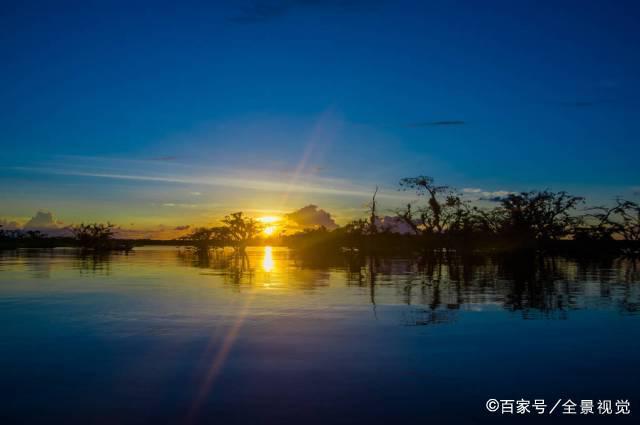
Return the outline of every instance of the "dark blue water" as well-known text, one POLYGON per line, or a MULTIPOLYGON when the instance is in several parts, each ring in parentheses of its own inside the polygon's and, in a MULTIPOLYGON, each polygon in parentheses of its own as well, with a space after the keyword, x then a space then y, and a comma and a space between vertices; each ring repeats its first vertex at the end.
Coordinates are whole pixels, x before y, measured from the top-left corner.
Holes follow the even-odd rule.
POLYGON ((222 253, 204 257, 174 248, 148 247, 126 255, 99 257, 83 256, 72 250, 3 252, 0 257, 0 424, 235 424, 292 423, 310 424, 473 423, 636 423, 640 406, 640 262, 624 259, 581 261, 558 258, 514 259, 437 257, 424 259, 308 259, 281 248, 256 248, 240 259, 222 253), (484 406, 488 399, 544 399, 549 405, 561 400, 630 400, 631 415, 614 415, 510 414, 489 413, 484 406))

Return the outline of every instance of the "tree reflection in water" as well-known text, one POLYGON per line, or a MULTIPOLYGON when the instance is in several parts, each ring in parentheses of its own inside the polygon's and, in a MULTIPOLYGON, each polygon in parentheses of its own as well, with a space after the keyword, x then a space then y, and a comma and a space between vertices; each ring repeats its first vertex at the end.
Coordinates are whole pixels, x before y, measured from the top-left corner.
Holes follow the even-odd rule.
POLYGON ((564 319, 571 310, 604 306, 613 307, 624 313, 636 313, 640 305, 637 283, 640 279, 639 260, 625 257, 591 259, 530 255, 493 256, 489 255, 458 255, 453 252, 437 251, 411 258, 362 256, 355 253, 342 253, 338 255, 296 253, 292 251, 268 247, 240 253, 219 250, 209 252, 207 256, 181 253, 187 264, 227 274, 234 285, 249 284, 255 281, 255 272, 287 274, 297 277, 289 282, 294 287, 312 290, 327 286, 330 273, 339 273, 347 286, 364 288, 376 317, 376 306, 401 303, 413 307, 403 321, 408 325, 422 325, 448 322, 454 319, 457 311, 496 306, 521 314, 523 318, 547 318, 564 319))
POLYGON ((69 269, 83 275, 118 276, 136 267, 144 267, 151 273, 162 273, 162 266, 196 268, 200 274, 220 276, 224 285, 235 291, 269 289, 284 294, 332 294, 326 302, 367 304, 371 306, 373 318, 380 319, 380 312, 403 305, 401 323, 412 326, 445 323, 456 319, 462 312, 497 308, 518 314, 525 319, 545 318, 564 319, 574 310, 609 309, 624 314, 636 314, 640 309, 640 260, 632 257, 600 257, 595 258, 534 255, 459 255, 454 252, 436 251, 412 257, 387 257, 363 256, 356 252, 333 254, 324 252, 308 253, 298 252, 279 247, 257 247, 244 250, 220 249, 200 250, 150 247, 134 251, 129 254, 93 255, 74 249, 28 249, 0 252, 1 265, 6 271, 25 272, 37 279, 49 278, 55 270, 69 269))

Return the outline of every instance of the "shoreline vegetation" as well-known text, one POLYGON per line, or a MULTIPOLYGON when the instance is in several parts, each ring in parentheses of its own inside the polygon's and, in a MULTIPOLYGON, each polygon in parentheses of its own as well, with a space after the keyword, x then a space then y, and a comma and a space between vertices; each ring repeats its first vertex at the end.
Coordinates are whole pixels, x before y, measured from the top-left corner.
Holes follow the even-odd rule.
POLYGON ((613 255, 640 256, 640 204, 617 198, 612 206, 585 207, 585 198, 562 191, 554 192, 548 190, 513 193, 489 200, 497 205, 492 208, 482 208, 463 198, 462 194, 447 186, 438 186, 430 176, 419 176, 400 179, 399 190, 415 193, 419 200, 394 210, 392 226, 380 218, 376 187, 366 215, 334 230, 319 227, 309 228, 290 235, 262 236, 263 224, 239 212, 225 216, 221 226, 197 228, 189 234, 174 240, 116 239, 114 225, 95 223, 70 227, 71 235, 64 237, 50 237, 38 231, 10 230, 0 229, 0 249, 74 247, 93 252, 116 251, 130 251, 134 246, 149 245, 189 246, 201 251, 229 247, 241 252, 248 246, 272 245, 289 247, 301 252, 330 253, 347 252, 380 255, 408 254, 438 250, 474 253, 500 253, 541 251, 560 254, 613 255))

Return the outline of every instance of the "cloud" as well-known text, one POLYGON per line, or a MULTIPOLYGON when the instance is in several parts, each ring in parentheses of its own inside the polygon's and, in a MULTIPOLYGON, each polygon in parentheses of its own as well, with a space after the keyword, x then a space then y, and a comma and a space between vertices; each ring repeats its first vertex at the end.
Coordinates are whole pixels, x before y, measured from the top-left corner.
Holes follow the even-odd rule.
POLYGON ((176 203, 168 202, 162 204, 163 207, 176 208, 195 208, 199 206, 197 204, 181 203, 176 203))
POLYGON ((4 219, 0 219, 0 226, 2 226, 2 229, 7 230, 16 230, 20 228, 20 224, 16 221, 11 221, 4 219))
POLYGON ((466 122, 461 120, 439 120, 441 121, 417 122, 407 124, 407 127, 416 128, 424 127, 441 126, 458 126, 466 124, 466 122))
POLYGON ((0 219, 0 225, 6 230, 18 230, 41 231, 50 234, 59 234, 59 231, 67 231, 68 227, 63 227, 64 223, 55 219, 54 215, 50 211, 39 210, 35 215, 25 222, 22 223, 17 221, 10 221, 6 219, 0 219))
POLYGON ((463 188, 462 190, 463 194, 471 195, 471 199, 474 199, 482 201, 495 202, 500 202, 507 196, 514 193, 510 191, 504 190, 489 191, 478 188, 463 188))
POLYGON ((318 206, 311 204, 285 215, 287 219, 295 223, 299 226, 304 228, 317 227, 323 226, 328 229, 334 229, 338 227, 330 213, 318 208, 318 206))
POLYGON ((482 196, 478 199, 481 200, 491 202, 500 202, 505 199, 508 195, 515 193, 513 192, 502 190, 498 190, 500 191, 488 192, 482 192, 482 196))
POLYGON ((414 230, 401 218, 396 216, 385 216, 376 221, 376 227, 381 230, 385 230, 393 233, 404 234, 415 234, 414 230))
MULTIPOLYGON (((67 170, 59 168, 21 167, 11 167, 11 169, 57 175, 99 178, 164 183, 187 184, 213 186, 261 191, 295 193, 313 193, 329 195, 349 196, 369 198, 371 194, 370 190, 346 181, 333 178, 311 177, 300 177, 296 180, 275 179, 270 175, 236 176, 233 171, 220 169, 214 174, 197 177, 189 175, 141 175, 112 172, 79 171, 71 169, 67 170)), ((379 193, 380 198, 395 199, 403 199, 405 198, 393 193, 379 193)))
POLYGON ((62 223, 55 220, 53 214, 50 212, 41 210, 36 213, 31 219, 24 224, 23 228, 26 230, 38 230, 53 229, 57 229, 62 223))
MULTIPOLYGON (((16 221, 10 221, 6 219, 0 219, 0 224, 3 230, 12 230, 39 231, 51 237, 72 236, 72 226, 66 225, 62 222, 56 219, 52 212, 39 211, 23 225, 16 221)), ((160 239, 164 240, 173 239, 182 235, 192 227, 190 225, 170 226, 160 224, 158 225, 146 228, 137 228, 117 226, 114 231, 117 238, 132 239, 160 239)), ((129 227, 135 224, 130 222, 129 227)))
POLYGON ((237 14, 229 19, 234 22, 244 24, 258 23, 273 20, 288 14, 294 10, 304 8, 327 9, 347 12, 345 11, 363 10, 371 6, 371 1, 355 0, 255 0, 244 5, 237 14))
POLYGON ((491 202, 500 202, 504 200, 506 198, 499 196, 492 196, 490 197, 483 197, 479 198, 479 200, 491 202))
MULTIPOLYGON (((26 231, 39 231, 50 236, 70 236, 71 231, 69 226, 64 226, 64 223, 55 219, 55 218, 52 212, 40 210, 20 228, 26 231)), ((15 226, 16 230, 21 227, 15 226)), ((14 221, 13 223, 17 225, 14 221)))
POLYGON ((504 197, 508 195, 513 194, 514 192, 503 190, 497 190, 499 191, 487 192, 488 191, 482 192, 482 194, 483 196, 488 197, 495 196, 504 197))

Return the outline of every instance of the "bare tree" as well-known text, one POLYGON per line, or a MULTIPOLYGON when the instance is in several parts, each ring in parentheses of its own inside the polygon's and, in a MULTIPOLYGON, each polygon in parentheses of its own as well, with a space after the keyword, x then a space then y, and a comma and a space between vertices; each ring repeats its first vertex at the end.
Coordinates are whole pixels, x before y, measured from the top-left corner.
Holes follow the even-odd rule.
POLYGON ((640 204, 619 198, 617 198, 613 207, 605 207, 603 206, 592 208, 596 213, 587 215, 596 220, 595 224, 586 228, 586 232, 590 238, 603 240, 617 238, 632 241, 636 241, 640 240, 640 204))
POLYGON ((369 206, 370 213, 369 215, 369 219, 368 234, 376 234, 378 229, 377 228, 377 223, 378 219, 377 212, 377 204, 376 197, 379 189, 377 185, 374 192, 372 200, 369 206))

